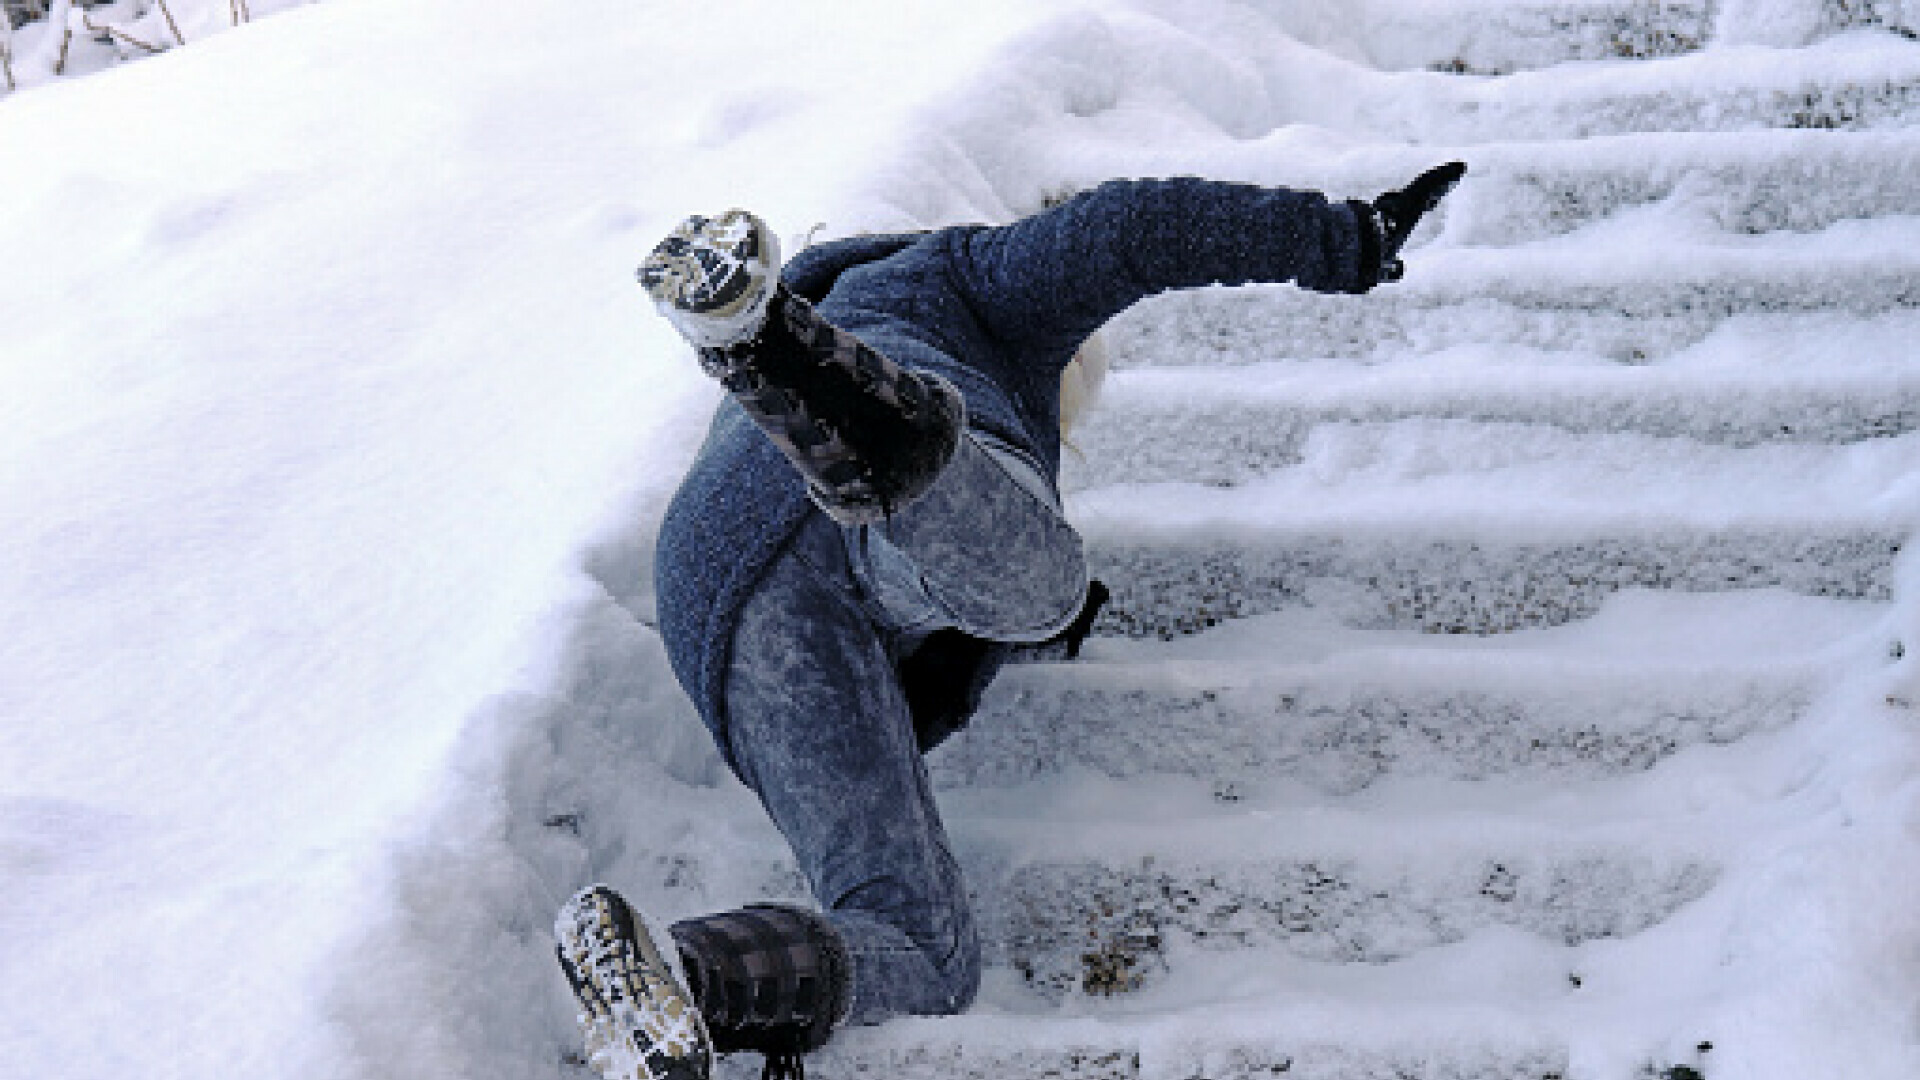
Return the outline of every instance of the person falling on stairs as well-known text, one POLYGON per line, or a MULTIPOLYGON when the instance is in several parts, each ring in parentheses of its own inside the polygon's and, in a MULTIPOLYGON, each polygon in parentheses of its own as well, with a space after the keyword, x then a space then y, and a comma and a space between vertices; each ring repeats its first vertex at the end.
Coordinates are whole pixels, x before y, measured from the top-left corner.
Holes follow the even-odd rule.
POLYGON ((655 562, 660 628, 673 668, 731 770, 755 793, 792 848, 819 908, 764 904, 680 921, 657 937, 614 888, 592 884, 567 901, 556 920, 559 962, 578 1002, 590 1061, 608 1080, 706 1080, 716 1052, 761 1051, 770 1075, 801 1075, 801 1060, 842 1025, 966 1010, 980 985, 980 947, 962 880, 931 793, 922 756, 965 722, 1015 645, 1084 637, 1105 591, 1089 584, 1080 536, 1064 518, 1058 493, 1062 374, 1101 325, 1140 299, 1172 289, 1268 282, 1355 295, 1402 276, 1401 249, 1417 221, 1460 181, 1466 166, 1450 162, 1375 200, 1338 202, 1314 192, 1194 179, 1110 181, 1015 223, 843 240, 809 247, 782 268, 773 232, 747 211, 690 217, 655 248, 637 272, 643 287, 728 393, 662 521, 655 562))

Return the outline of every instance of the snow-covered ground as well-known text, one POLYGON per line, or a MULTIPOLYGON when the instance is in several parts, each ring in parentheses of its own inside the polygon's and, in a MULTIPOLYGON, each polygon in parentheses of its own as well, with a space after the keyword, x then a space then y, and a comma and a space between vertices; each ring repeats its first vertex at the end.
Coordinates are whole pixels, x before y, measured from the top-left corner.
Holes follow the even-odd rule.
POLYGON ((1369 195, 1456 155, 1476 169, 1413 255, 1406 283, 1359 301, 1260 288, 1156 300, 1114 328, 1121 367, 1066 479, 1116 607, 1085 660, 1012 672, 972 731, 934 759, 997 961, 974 1015, 845 1034, 821 1074, 1630 1078, 1685 1062, 1719 1078, 1920 1076, 1920 712, 1920 564, 1905 550, 1918 514, 1920 50, 1911 3, 1220 0, 666 5, 337 0, 290 9, 157 57, 0 98, 0 1070, 32 1077, 580 1077, 546 921, 568 889, 604 878, 665 918, 798 889, 777 837, 710 752, 651 631, 650 533, 716 395, 630 282, 635 260, 683 212, 751 205, 796 238, 1014 216, 1105 176, 1189 172, 1369 195))

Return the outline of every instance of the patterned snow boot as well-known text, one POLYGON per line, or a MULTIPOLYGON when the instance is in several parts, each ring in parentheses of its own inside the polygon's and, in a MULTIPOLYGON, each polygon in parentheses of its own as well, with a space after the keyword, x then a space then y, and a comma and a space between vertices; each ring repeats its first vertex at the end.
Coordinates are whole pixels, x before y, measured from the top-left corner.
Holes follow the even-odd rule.
POLYGON ((589 1063, 606 1080, 709 1080, 713 1054, 755 1050, 767 1058, 762 1080, 803 1080, 802 1055, 822 1046, 851 1007, 851 962, 838 931, 820 914, 781 905, 752 905, 736 911, 682 921, 670 927, 684 983, 662 955, 644 923, 619 894, 604 885, 593 885, 576 894, 561 910, 555 925, 559 962, 578 1003, 589 1063))
POLYGON ((760 904, 730 912, 682 921, 671 927, 692 992, 700 1004, 716 1052, 755 1051, 767 1057, 762 1080, 803 1080, 802 1055, 825 1045, 833 1030, 845 1020, 851 1006, 851 960, 837 930, 823 915, 796 907, 760 904))
POLYGON ((839 524, 852 525, 878 522, 913 501, 929 487, 956 451, 966 421, 963 399, 953 384, 935 374, 903 368, 819 316, 810 304, 780 283, 778 243, 762 221, 745 211, 733 210, 714 218, 691 216, 653 250, 636 275, 659 309, 698 353, 704 370, 720 381, 803 477, 814 501, 839 524))
POLYGON ((555 924, 558 960, 581 1009, 580 1018, 589 1064, 606 1080, 707 1080, 710 1074, 713 1046, 699 1009, 661 953, 641 920, 617 893, 602 884, 583 889, 562 907, 555 924))

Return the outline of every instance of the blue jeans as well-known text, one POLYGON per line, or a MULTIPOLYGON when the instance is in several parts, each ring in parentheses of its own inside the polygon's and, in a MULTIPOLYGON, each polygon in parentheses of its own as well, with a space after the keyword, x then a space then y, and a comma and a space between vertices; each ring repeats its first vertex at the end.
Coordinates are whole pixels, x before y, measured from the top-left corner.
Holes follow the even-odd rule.
POLYGON ((788 841, 820 905, 845 939, 853 961, 852 1023, 874 1023, 896 1014, 952 1014, 970 1005, 980 980, 980 945, 961 876, 936 807, 894 663, 934 629, 954 626, 974 636, 1005 641, 1045 641, 1074 619, 1086 590, 1086 573, 1080 538, 1064 520, 1052 490, 1023 457, 981 433, 971 433, 928 493, 881 525, 844 529, 816 512, 743 608, 726 683, 727 730, 718 733, 742 780, 754 791, 788 841))

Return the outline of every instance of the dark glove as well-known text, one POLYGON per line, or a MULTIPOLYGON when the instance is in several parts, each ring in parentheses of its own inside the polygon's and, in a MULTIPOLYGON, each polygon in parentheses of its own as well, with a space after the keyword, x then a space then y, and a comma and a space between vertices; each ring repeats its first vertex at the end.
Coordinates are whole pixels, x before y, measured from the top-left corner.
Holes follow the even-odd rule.
POLYGON ((1376 244, 1378 282, 1398 281, 1404 274, 1404 266, 1398 254, 1421 217, 1434 208, 1458 183, 1468 170, 1464 162, 1452 162, 1427 170, 1402 189, 1382 194, 1370 204, 1356 203, 1355 207, 1374 226, 1372 239, 1376 244))

